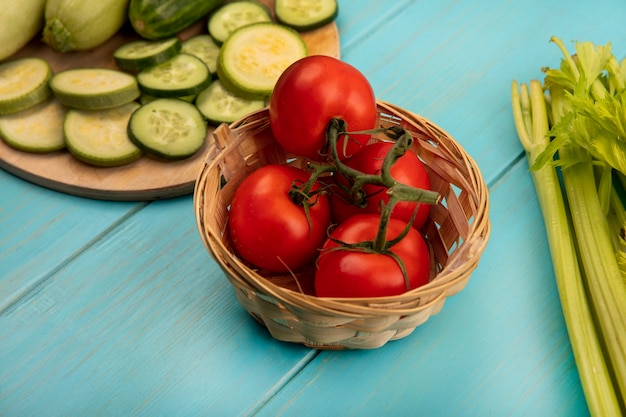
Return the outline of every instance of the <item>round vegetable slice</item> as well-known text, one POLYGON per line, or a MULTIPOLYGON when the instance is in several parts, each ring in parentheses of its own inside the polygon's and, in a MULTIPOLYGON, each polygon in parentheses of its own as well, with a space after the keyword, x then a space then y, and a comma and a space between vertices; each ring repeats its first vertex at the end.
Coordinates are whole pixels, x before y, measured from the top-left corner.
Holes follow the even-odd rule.
POLYGON ((212 75, 216 73, 217 61, 220 50, 220 44, 219 46, 209 34, 199 34, 183 41, 181 52, 193 55, 201 59, 207 66, 212 75))
POLYGON ((181 51, 182 45, 178 38, 174 37, 158 41, 138 40, 127 43, 119 47, 114 51, 113 56, 116 63, 122 69, 131 71, 136 70, 140 70, 160 64, 174 57, 181 51))
POLYGON ((111 109, 95 110, 85 110, 71 109, 67 112, 64 123, 64 130, 67 147, 76 158, 92 165, 101 166, 117 166, 127 164, 136 160, 142 156, 142 151, 128 137, 127 128, 131 115, 140 106, 135 101, 111 109))
POLYGON ((189 54, 181 53, 173 58, 159 65, 143 70, 137 74, 137 80, 142 91, 147 94, 157 97, 180 97, 194 95, 206 88, 210 83, 212 79, 209 69, 203 61, 197 57, 189 54))
POLYGON ((218 60, 217 73, 220 80, 228 90, 239 96, 251 99, 265 98, 269 96, 281 73, 291 64, 307 55, 307 47, 300 35, 293 29, 274 23, 256 23, 238 29, 232 33, 222 46, 218 60))
POLYGON ((64 105, 78 109, 93 110, 108 109, 134 101, 141 94, 135 76, 116 70, 101 68, 73 68, 56 73, 50 81, 50 87, 57 98, 64 105))
POLYGON ((223 123, 231 123, 252 112, 262 108, 266 105, 264 100, 250 100, 233 95, 231 92, 224 88, 222 84, 219 80, 215 80, 208 88, 204 90, 197 96, 195 104, 203 115, 212 123, 216 124, 223 123))
POLYGON ((218 44, 222 44, 235 30, 241 27, 255 23, 262 22, 272 22, 272 17, 270 11, 266 6, 258 2, 249 0, 238 0, 223 5, 212 14, 208 21, 207 28, 210 35, 218 44))
POLYGON ((15 113, 28 108, 43 101, 51 95, 48 83, 53 74, 50 65, 44 59, 33 57, 28 57, 5 62, 0 65, 0 115, 15 113))
POLYGON ((128 125, 129 136, 134 143, 148 153, 164 159, 175 160, 187 158, 199 150, 203 145, 207 136, 207 125, 205 119, 194 104, 179 99, 169 98, 158 98, 142 106, 133 113, 128 125))
POLYGON ((275 10, 276 18, 278 22, 291 27, 299 31, 307 31, 319 28, 333 21, 338 16, 338 4, 337 0, 275 0, 275 10))
POLYGON ((51 96, 48 99, 34 106, 16 113, 0 116, 0 134, 7 144, 13 148, 28 152, 37 153, 44 153, 56 151, 65 148, 65 142, 63 132, 63 121, 67 109, 51 96))

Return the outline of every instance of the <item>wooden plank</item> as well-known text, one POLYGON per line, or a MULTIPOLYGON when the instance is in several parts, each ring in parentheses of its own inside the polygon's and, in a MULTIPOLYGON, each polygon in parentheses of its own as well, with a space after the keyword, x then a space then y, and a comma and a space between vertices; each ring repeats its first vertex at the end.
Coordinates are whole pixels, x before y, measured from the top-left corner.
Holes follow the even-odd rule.
POLYGON ((196 229, 189 196, 152 203, 111 231, 108 235, 55 273, 19 304, 0 314, 0 416, 131 415, 239 415, 282 382, 285 375, 300 367, 315 352, 299 346, 278 344, 251 318, 237 304, 230 284, 205 250, 196 229))
POLYGON ((26 293, 34 288, 53 271, 69 258, 75 256, 96 237, 106 232, 109 227, 141 206, 136 203, 114 203, 76 198, 42 188, 29 186, 26 182, 0 170, 0 311, 15 302, 26 293))
MULTIPOLYGON (((95 167, 78 161, 66 150, 43 155, 21 152, 10 147, 0 139, 0 167, 35 184, 66 193, 85 197, 109 200, 132 201, 140 201, 169 198, 191 193, 200 167, 203 163, 214 126, 209 126, 208 139, 204 147, 191 157, 181 161, 165 162, 146 156, 131 164, 118 167, 107 168, 95 167)), ((81 52, 59 53, 46 46, 39 39, 35 39, 14 55, 14 57, 39 56, 47 60, 55 72, 68 68, 89 67, 117 68, 112 56, 113 51, 119 46, 131 40, 139 38, 130 27, 125 27, 105 43, 94 50, 81 52)), ((307 45, 311 54, 323 54, 340 57, 340 47, 339 34, 337 25, 333 22, 323 27, 312 31, 302 33, 302 37, 307 45)), ((200 33, 206 33, 206 20, 202 19, 179 35, 182 40, 200 33)), ((273 5, 273 0, 263 0, 269 6, 273 5)))
POLYGON ((492 189, 492 217, 495 233, 466 289, 447 301, 440 313, 405 339, 392 342, 376 351, 323 352, 257 414, 261 416, 296 415, 301 417, 327 415, 381 415, 486 416, 588 416, 564 325, 541 217, 525 162, 521 162, 492 189), (311 398, 325 398, 311 408, 311 398))

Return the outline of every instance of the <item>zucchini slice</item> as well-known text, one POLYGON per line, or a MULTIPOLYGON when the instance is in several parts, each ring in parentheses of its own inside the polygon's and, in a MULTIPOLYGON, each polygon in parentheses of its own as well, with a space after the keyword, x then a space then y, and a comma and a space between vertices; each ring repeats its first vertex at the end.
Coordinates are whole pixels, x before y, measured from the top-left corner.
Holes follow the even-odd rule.
POLYGON ((120 68, 129 71, 142 70, 162 63, 174 57, 181 51, 182 45, 178 38, 174 37, 163 40, 156 41, 142 40, 138 40, 127 43, 119 47, 114 51, 113 56, 116 63, 120 68))
POLYGON ((218 44, 222 44, 229 36, 232 32, 241 27, 251 24, 261 22, 271 22, 272 18, 270 10, 264 5, 254 0, 237 0, 230 3, 226 3, 212 13, 208 20, 207 27, 209 34, 218 44))
POLYGON ((131 115, 140 106, 135 101, 114 108, 99 110, 87 110, 71 109, 67 112, 63 126, 64 130, 66 145, 70 152, 78 159, 91 165, 108 167, 124 165, 139 159, 142 155, 142 151, 128 137, 127 128, 131 115))
POLYGON ((337 0, 276 0, 274 5, 276 17, 278 22, 291 27, 299 31, 309 31, 323 26, 335 20, 338 14, 338 4, 337 0))
POLYGON ((49 85, 49 81, 52 76, 52 71, 50 65, 44 59, 33 57, 29 57, 8 61, 0 64, 0 115, 15 113, 28 108, 42 102, 51 95, 49 85))
POLYGON ((147 103, 136 110, 131 117, 128 126, 128 133, 131 140, 148 154, 167 160, 177 160, 186 158, 194 154, 204 145, 208 131, 207 124, 203 116, 195 105, 183 100, 172 98, 160 98, 147 103))
POLYGON ((233 95, 229 90, 225 89, 219 80, 215 80, 208 88, 204 90, 197 96, 195 104, 201 112, 208 120, 211 124, 231 123, 252 112, 262 108, 266 105, 264 100, 249 100, 233 95))
POLYGON ((33 153, 44 153, 53 152, 65 148, 65 143, 63 131, 63 122, 67 109, 52 96, 44 101, 29 108, 16 113, 0 116, 0 134, 8 145, 16 149, 33 153))
POLYGON ((137 75, 137 80, 142 91, 146 94, 158 97, 183 97, 197 94, 208 86, 212 80, 210 72, 208 68, 200 58, 189 54, 180 53, 173 58, 159 65, 140 71, 137 75))
POLYGON ((201 59, 207 66, 213 77, 216 72, 217 62, 220 50, 220 45, 217 44, 209 34, 200 34, 189 38, 182 42, 182 47, 181 52, 193 55, 201 59))
POLYGON ((54 75, 50 81, 50 87, 57 98, 61 103, 69 107, 87 110, 96 110, 112 108, 131 102, 138 98, 140 93, 136 78, 132 75, 116 70, 101 68, 75 68, 62 71, 54 75))
POLYGON ((299 33, 288 27, 274 23, 256 23, 239 28, 233 32, 222 46, 218 60, 217 73, 220 80, 226 88, 236 95, 249 99, 265 99, 270 95, 279 77, 288 66, 307 55, 307 47, 299 33))

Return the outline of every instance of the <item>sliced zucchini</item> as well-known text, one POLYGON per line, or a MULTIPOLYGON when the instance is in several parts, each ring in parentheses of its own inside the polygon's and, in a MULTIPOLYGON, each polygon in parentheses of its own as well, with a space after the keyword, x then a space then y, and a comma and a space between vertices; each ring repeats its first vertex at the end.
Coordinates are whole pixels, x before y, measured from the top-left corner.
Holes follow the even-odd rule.
POLYGON ((66 145, 70 152, 78 159, 92 165, 110 167, 124 165, 139 159, 142 155, 142 151, 128 137, 127 128, 131 115, 140 106, 135 101, 114 108, 99 110, 85 110, 71 109, 67 112, 63 126, 65 135, 66 145))
POLYGON ((164 63, 141 71, 137 75, 137 80, 142 91, 149 95, 168 98, 195 95, 207 87, 210 83, 212 79, 209 69, 203 61, 197 57, 189 54, 181 53, 164 63))
POLYGON ((337 0, 275 0, 274 7, 276 18, 278 22, 291 27, 299 31, 307 31, 319 28, 335 20, 338 14, 338 4, 337 0))
POLYGON ((48 83, 53 74, 50 65, 44 59, 33 57, 28 57, 5 62, 0 65, 0 115, 15 113, 40 103, 50 96, 51 92, 48 83))
POLYGON ((86 110, 96 110, 112 108, 131 102, 139 97, 140 92, 135 76, 123 72, 111 69, 99 68, 73 68, 56 73, 50 81, 50 86, 54 94, 61 103, 69 107, 86 110))
POLYGON ((217 61, 220 50, 220 45, 217 44, 209 34, 199 34, 183 41, 181 52, 193 55, 201 59, 207 66, 212 75, 216 74, 217 61))
POLYGON ((52 96, 46 100, 20 112, 0 116, 0 134, 7 144, 16 149, 33 153, 46 153, 56 151, 65 148, 65 142, 63 132, 63 124, 66 108, 52 96))
POLYGON ((209 34, 218 44, 222 44, 229 36, 233 32, 239 28, 253 23, 264 22, 271 22, 272 18, 270 10, 264 5, 254 0, 238 0, 223 5, 210 15, 207 26, 209 34))
POLYGON ((217 74, 224 86, 234 94, 249 99, 265 99, 270 95, 279 77, 288 66, 307 55, 307 47, 300 35, 294 30, 288 27, 273 23, 256 23, 238 29, 232 33, 223 45, 218 59, 217 74))
POLYGON ((195 104, 201 112, 208 120, 211 124, 231 123, 252 112, 262 108, 266 105, 264 100, 249 100, 233 95, 229 90, 225 89, 219 80, 215 80, 208 88, 204 90, 197 96, 195 104))
POLYGON ((160 158, 170 160, 177 160, 186 158, 194 154, 203 146, 208 133, 207 124, 201 113, 195 105, 183 100, 171 98, 159 98, 142 106, 133 113, 128 125, 129 136, 134 143, 146 152, 160 158))
POLYGON ((144 40, 138 40, 127 43, 119 47, 114 51, 113 56, 116 63, 119 67, 125 70, 132 71, 145 69, 162 63, 174 57, 181 51, 182 45, 180 41, 177 37, 156 41, 144 40))

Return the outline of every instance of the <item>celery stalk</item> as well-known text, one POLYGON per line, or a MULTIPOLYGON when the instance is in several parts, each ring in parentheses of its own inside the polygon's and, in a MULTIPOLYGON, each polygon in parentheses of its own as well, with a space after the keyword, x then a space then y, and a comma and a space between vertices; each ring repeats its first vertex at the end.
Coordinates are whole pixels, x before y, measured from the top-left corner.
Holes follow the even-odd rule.
MULTIPOLYGON (((590 413, 594 417, 617 416, 621 414, 620 407, 605 361, 583 285, 574 239, 564 201, 561 187, 554 165, 545 165, 530 171, 544 220, 556 281, 566 325, 581 382, 590 413)), ((512 100, 514 120, 520 141, 524 147, 530 167, 534 165, 538 156, 545 150, 549 143, 548 133, 549 129, 545 99, 540 81, 534 80, 530 82, 530 94, 525 83, 519 87, 515 81, 512 86, 512 100)))
MULTIPOLYGON (((597 192, 592 158, 586 150, 574 144, 566 143, 559 150, 559 159, 565 162, 562 170, 565 189, 584 271, 585 282, 589 292, 592 309, 596 315, 600 335, 607 353, 609 366, 616 381, 615 389, 622 403, 626 397, 626 288, 623 284, 619 267, 613 249, 608 223, 597 192)), ((554 120, 557 124, 568 110, 563 89, 553 85, 550 90, 554 120)))

